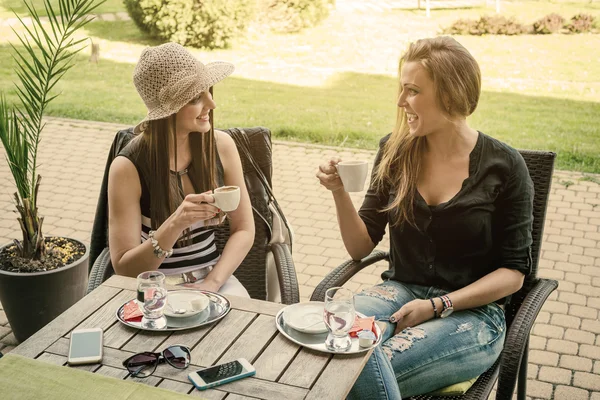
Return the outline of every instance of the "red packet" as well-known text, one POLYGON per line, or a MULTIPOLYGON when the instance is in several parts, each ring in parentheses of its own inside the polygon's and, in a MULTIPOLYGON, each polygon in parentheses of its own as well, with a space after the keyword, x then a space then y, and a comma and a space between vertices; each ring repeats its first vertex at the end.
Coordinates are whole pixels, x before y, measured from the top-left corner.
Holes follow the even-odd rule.
POLYGON ((377 337, 377 333, 375 327, 374 328, 375 316, 371 317, 362 318, 356 317, 353 327, 350 329, 349 333, 351 337, 357 337, 358 332, 365 330, 372 331, 377 337))
POLYGON ((131 300, 124 306, 123 311, 123 319, 127 321, 134 322, 140 322, 143 315, 136 301, 137 300, 131 300))

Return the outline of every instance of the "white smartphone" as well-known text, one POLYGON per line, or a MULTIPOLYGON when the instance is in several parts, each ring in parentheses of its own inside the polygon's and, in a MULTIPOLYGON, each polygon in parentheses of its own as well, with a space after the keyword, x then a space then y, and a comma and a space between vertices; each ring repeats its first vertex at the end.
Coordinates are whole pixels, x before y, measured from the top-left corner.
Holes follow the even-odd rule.
POLYGON ((98 363, 102 360, 103 348, 103 332, 102 328, 92 328, 88 329, 82 329, 71 331, 68 364, 73 365, 98 363))
POLYGON ((256 371, 254 367, 244 358, 241 358, 234 361, 217 365, 190 373, 188 378, 198 390, 203 390, 246 377, 255 375, 256 371))

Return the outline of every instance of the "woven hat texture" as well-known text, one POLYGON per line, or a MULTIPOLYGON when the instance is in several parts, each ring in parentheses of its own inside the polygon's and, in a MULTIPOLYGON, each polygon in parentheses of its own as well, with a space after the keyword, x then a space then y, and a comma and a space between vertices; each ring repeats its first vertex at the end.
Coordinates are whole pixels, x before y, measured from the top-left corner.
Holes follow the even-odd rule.
POLYGON ((233 72, 234 67, 231 63, 223 62, 216 62, 204 64, 198 60, 182 46, 176 43, 168 43, 157 46, 146 48, 142 53, 134 71, 133 80, 137 90, 148 110, 147 117, 134 128, 137 133, 144 130, 147 121, 161 119, 176 113, 185 105, 215 84, 227 77, 233 72))

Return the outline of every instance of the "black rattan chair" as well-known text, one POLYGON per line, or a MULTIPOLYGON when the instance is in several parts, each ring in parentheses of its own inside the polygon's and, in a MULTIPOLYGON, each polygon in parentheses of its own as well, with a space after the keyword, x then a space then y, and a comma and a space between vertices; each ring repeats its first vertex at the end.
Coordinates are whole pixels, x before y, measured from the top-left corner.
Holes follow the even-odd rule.
MULTIPOLYGON (((511 300, 505 311, 507 325, 508 329, 503 350, 500 357, 490 369, 480 376, 473 386, 463 396, 447 396, 439 397, 424 395, 415 396, 410 399, 417 400, 446 400, 450 399, 463 400, 487 400, 497 379, 498 383, 496 400, 511 400, 518 381, 518 400, 525 400, 526 396, 527 370, 529 335, 535 320, 546 299, 558 286, 558 281, 537 278, 538 266, 546 212, 556 154, 551 152, 521 150, 521 154, 525 160, 535 189, 533 215, 532 272, 526 279, 521 289, 511 296, 511 300)), ((380 251, 375 251, 362 260, 351 260, 337 267, 320 282, 310 299, 323 302, 327 288, 343 285, 362 269, 380 260, 389 260, 388 253, 380 251)))
MULTIPOLYGON (((245 287, 252 298, 267 300, 267 254, 272 252, 275 263, 281 296, 281 303, 291 304, 299 302, 299 292, 296 274, 291 254, 291 246, 282 243, 270 244, 272 224, 272 214, 268 204, 274 200, 271 190, 272 164, 271 151, 271 133, 267 128, 257 127, 255 128, 222 130, 234 138, 238 147, 243 168, 245 181, 250 196, 255 223, 255 240, 250 252, 236 271, 235 275, 245 287)), ((108 246, 108 227, 107 194, 108 172, 110 164, 123 147, 134 137, 132 128, 118 132, 109 153, 92 231, 90 251, 90 273, 88 285, 88 294, 115 273, 111 264, 108 246)), ((229 236, 229 224, 225 223, 217 228, 216 235, 217 246, 221 252, 229 236)))

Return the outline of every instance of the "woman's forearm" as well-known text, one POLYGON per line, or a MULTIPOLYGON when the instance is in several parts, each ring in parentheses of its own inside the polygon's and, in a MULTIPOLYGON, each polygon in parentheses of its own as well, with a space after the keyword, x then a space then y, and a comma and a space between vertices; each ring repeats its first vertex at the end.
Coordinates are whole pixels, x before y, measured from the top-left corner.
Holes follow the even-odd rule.
POLYGON ((252 246, 254 241, 254 232, 249 230, 240 229, 239 231, 232 232, 222 252, 220 259, 205 280, 214 282, 219 288, 223 285, 235 271, 246 257, 252 246))
MULTIPOLYGON (((164 257, 158 258, 156 257, 150 238, 139 245, 125 252, 122 256, 117 255, 118 262, 114 266, 116 274, 132 277, 137 277, 140 273, 151 270, 157 270, 163 262, 164 257)), ((175 224, 171 215, 157 230, 154 236, 157 240, 161 248, 165 251, 171 250, 182 233, 182 229, 175 224)))
POLYGON ((342 189, 333 192, 338 222, 342 238, 345 246, 352 259, 357 260, 361 259, 369 255, 375 246, 374 245, 369 235, 365 224, 358 214, 348 193, 342 189))
MULTIPOLYGON (((458 290, 448 294, 448 297, 452 300, 454 311, 474 308, 482 306, 503 298, 516 292, 522 287, 524 276, 520 271, 504 268, 499 268, 467 286, 458 290)), ((440 299, 436 299, 439 314, 442 304, 440 299)))

